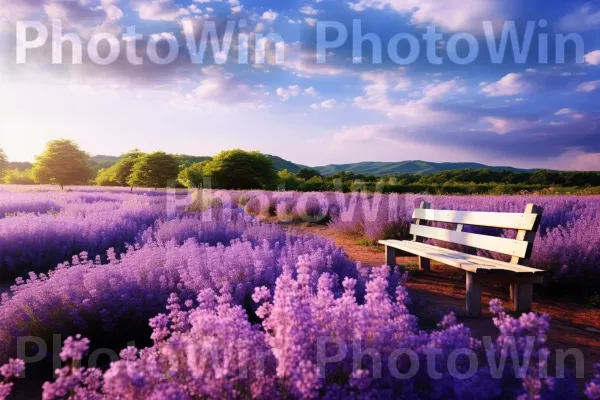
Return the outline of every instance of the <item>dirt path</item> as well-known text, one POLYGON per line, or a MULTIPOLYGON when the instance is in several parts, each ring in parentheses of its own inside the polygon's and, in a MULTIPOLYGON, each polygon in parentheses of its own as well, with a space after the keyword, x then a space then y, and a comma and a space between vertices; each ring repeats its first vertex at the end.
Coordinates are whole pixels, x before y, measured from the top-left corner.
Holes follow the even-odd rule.
MULTIPOLYGON (((434 327, 441 317, 451 311, 455 312, 460 321, 470 328, 476 337, 491 336, 495 339, 497 331, 491 319, 491 314, 485 305, 493 298, 500 298, 507 307, 510 305, 508 287, 500 286, 484 287, 483 298, 485 312, 481 318, 469 318, 464 316, 465 290, 465 280, 463 271, 432 262, 431 272, 425 273, 412 269, 416 262, 416 257, 398 257, 398 264, 407 266, 409 277, 407 284, 413 304, 410 310, 419 317, 421 326, 425 329, 434 327)), ((578 304, 542 298, 534 294, 533 311, 549 314, 552 319, 548 340, 551 350, 567 350, 573 348, 581 350, 585 358, 585 377, 586 381, 593 375, 593 364, 600 362, 600 310, 585 308, 578 304)), ((380 266, 385 264, 383 248, 360 245, 355 238, 333 232, 325 226, 296 226, 289 228, 297 231, 321 235, 334 240, 338 246, 342 247, 351 259, 370 266, 380 266)), ((565 364, 568 368, 575 368, 573 357, 567 357, 565 364)), ((580 380, 578 384, 583 385, 584 380, 580 380)))

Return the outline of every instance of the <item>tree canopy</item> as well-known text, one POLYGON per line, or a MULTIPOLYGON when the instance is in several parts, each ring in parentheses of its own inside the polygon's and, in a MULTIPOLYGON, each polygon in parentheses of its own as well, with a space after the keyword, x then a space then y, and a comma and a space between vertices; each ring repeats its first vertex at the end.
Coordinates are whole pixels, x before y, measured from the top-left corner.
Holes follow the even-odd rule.
POLYGON ((320 173, 314 169, 308 168, 301 168, 301 169, 297 171, 296 175, 297 177, 302 179, 309 180, 314 177, 318 177, 320 178, 322 177, 320 173))
POLYGON ((198 188, 202 186, 203 182, 204 175, 203 170, 205 165, 207 161, 199 163, 194 163, 180 172, 178 176, 178 181, 184 186, 188 188, 198 188))
POLYGON ((278 178, 271 160, 266 156, 257 151, 249 152, 238 149, 221 152, 211 160, 206 163, 203 168, 203 175, 211 177, 211 184, 213 188, 226 189, 260 189, 275 188, 278 178))
POLYGON ((5 170, 8 166, 8 160, 6 155, 3 149, 1 147, 0 150, 0 176, 2 175, 5 170))
POLYGON ((105 169, 101 169, 98 173, 96 180, 96 184, 102 186, 128 186, 128 181, 132 173, 134 165, 137 163, 144 154, 139 149, 135 149, 127 153, 122 154, 117 163, 105 169))
POLYGON ((88 155, 78 147, 76 143, 70 140, 64 139, 59 139, 48 142, 45 151, 37 157, 33 169, 33 176, 36 183, 47 184, 56 184, 62 187, 65 185, 83 185, 88 183, 93 176, 93 172, 88 163, 88 155))
POLYGON ((127 180, 127 182, 130 186, 156 188, 164 188, 177 178, 179 170, 179 160, 176 156, 168 154, 164 152, 152 152, 154 153, 145 154, 140 157, 134 165, 131 174, 127 180))

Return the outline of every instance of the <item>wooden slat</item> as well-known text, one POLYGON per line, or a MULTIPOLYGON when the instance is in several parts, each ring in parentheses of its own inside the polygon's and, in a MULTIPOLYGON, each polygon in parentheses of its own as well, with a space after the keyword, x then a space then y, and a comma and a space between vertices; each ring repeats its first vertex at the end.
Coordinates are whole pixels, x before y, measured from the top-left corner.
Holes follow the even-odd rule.
POLYGON ((426 209, 415 209, 413 215, 413 219, 452 223, 490 227, 494 227, 506 229, 529 230, 533 229, 536 223, 537 214, 527 213, 506 213, 484 212, 461 211, 426 209))
POLYGON ((451 231, 445 229, 413 224, 409 232, 414 235, 473 247, 501 253, 522 258, 525 258, 528 252, 528 247, 529 243, 522 241, 504 238, 470 233, 451 231))
MULTIPOLYGON (((535 272, 544 272, 530 268, 506 263, 501 266, 490 263, 481 263, 473 260, 469 260, 467 254, 434 246, 406 241, 389 240, 387 241, 381 241, 378 243, 391 247, 419 256, 425 257, 438 262, 471 272, 484 274, 505 275, 514 277, 535 278, 538 276, 535 272)), ((540 274, 540 280, 542 279, 540 274)))
POLYGON ((425 251, 430 251, 435 250, 449 255, 453 257, 459 256, 465 260, 475 264, 500 268, 512 270, 519 273, 545 274, 545 271, 525 266, 513 264, 499 260, 491 259, 484 257, 458 252, 453 250, 430 245, 410 242, 403 242, 397 241, 405 244, 397 246, 407 249, 405 252, 408 252, 408 245, 412 249, 414 249, 414 245, 423 246, 425 251))
POLYGON ((480 270, 490 271, 495 270, 503 270, 522 275, 537 276, 545 275, 545 271, 524 266, 511 264, 503 261, 489 259, 431 245, 416 243, 409 241, 397 241, 387 241, 387 247, 394 247, 407 253, 418 255, 430 256, 436 261, 463 269, 470 270, 474 267, 480 270), (469 268, 462 268, 465 266, 469 268))

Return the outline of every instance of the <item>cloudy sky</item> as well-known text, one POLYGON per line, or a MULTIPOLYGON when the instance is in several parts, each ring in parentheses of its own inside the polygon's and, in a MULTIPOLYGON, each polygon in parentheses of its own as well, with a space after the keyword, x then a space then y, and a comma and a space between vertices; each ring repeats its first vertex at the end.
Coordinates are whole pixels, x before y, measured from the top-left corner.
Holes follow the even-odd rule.
MULTIPOLYGON (((308 165, 370 161, 426 160, 431 161, 472 161, 495 165, 600 171, 600 3, 574 0, 476 0, 285 0, 0 0, 0 143, 12 161, 28 161, 41 152, 46 141, 62 137, 74 139, 89 153, 117 155, 133 148, 210 156, 226 148, 258 150, 308 165), (27 63, 17 65, 17 21, 37 21, 51 33, 53 20, 61 20, 63 34, 74 34, 83 41, 82 65, 73 65, 72 45, 63 46, 63 64, 53 64, 51 38, 43 47, 27 51, 27 63), (493 39, 500 43, 504 21, 514 22, 519 37, 525 36, 528 20, 535 29, 528 57, 516 61, 509 42, 503 62, 492 63, 482 22, 491 21, 493 39), (213 21, 222 40, 227 20, 236 23, 230 57, 224 61, 210 53, 201 63, 192 63, 187 45, 191 36, 200 43, 202 29, 213 21), (413 62, 401 66, 387 49, 395 34, 404 33, 420 38, 433 26, 442 37, 434 48, 441 63, 431 64, 424 41, 420 41, 421 51, 413 62), (331 20, 347 28, 349 41, 326 52, 326 64, 316 63, 317 24, 331 20), (86 53, 91 38, 98 34, 114 35, 120 42, 120 54, 111 65, 96 65, 86 53), (353 19, 361 22, 362 35, 369 34, 382 42, 381 64, 371 42, 365 41, 361 59, 353 50, 353 19), (480 54, 465 66, 452 61, 470 54, 466 39, 449 43, 455 34, 465 34, 478 44, 480 54), (283 41, 268 44, 265 63, 256 63, 257 37, 269 34, 278 34, 283 41), (567 43, 564 63, 557 59, 557 34, 581 36, 579 59, 574 40, 567 43), (179 44, 171 62, 162 66, 150 60, 146 48, 152 41, 162 59, 170 57, 168 41, 179 44), (141 58, 141 65, 133 65, 124 54, 131 44, 141 58), (248 48, 250 63, 240 66, 239 48, 248 48), (548 45, 547 62, 540 62, 539 49, 548 45), (275 47, 282 50, 286 60, 275 60, 275 47), (134 27, 141 38, 135 42, 127 27, 134 27), (239 38, 248 37, 247 46, 239 38)), ((408 56, 407 40, 396 45, 398 56, 408 56)), ((101 56, 108 56, 105 40, 99 47, 101 56)), ((330 28, 326 40, 335 40, 336 32, 330 28)), ((36 40, 32 28, 24 40, 36 40)))

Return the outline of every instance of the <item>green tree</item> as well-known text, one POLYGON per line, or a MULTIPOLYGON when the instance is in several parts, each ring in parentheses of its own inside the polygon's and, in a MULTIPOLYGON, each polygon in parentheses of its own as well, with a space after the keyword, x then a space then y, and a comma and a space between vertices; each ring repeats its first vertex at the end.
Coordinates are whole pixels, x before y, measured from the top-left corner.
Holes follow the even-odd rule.
POLYGON ((0 149, 0 177, 1 177, 8 166, 8 160, 6 155, 3 149, 1 147, 0 149))
POLYGON ((5 184, 22 185, 34 185, 35 183, 33 177, 32 170, 24 170, 22 171, 18 169, 5 169, 3 179, 5 184))
POLYGON ((48 142, 45 151, 37 157, 33 169, 33 175, 36 183, 47 184, 56 184, 64 188, 64 185, 83 185, 88 183, 93 176, 93 173, 88 163, 88 154, 81 150, 75 142, 65 139, 60 139, 48 142))
POLYGON ((204 165, 204 175, 213 178, 211 183, 214 188, 229 189, 249 189, 274 188, 277 182, 277 175, 271 160, 266 156, 256 151, 252 152, 248 152, 238 149, 222 152, 204 165))
POLYGON ((100 169, 97 173, 95 183, 98 186, 120 186, 118 182, 116 181, 114 171, 111 166, 108 168, 100 169))
POLYGON ((307 181, 314 177, 322 177, 320 173, 317 171, 313 169, 307 168, 302 168, 296 172, 296 177, 302 179, 307 180, 307 181))
POLYGON ((178 176, 178 181, 184 186, 188 188, 198 188, 202 186, 204 177, 203 170, 206 161, 199 163, 194 163, 189 166, 181 171, 178 176))
POLYGON ((299 188, 300 184, 295 174, 291 172, 286 169, 284 169, 278 172, 278 176, 280 185, 282 185, 285 190, 296 190, 299 188))
POLYGON ((135 149, 127 153, 122 154, 116 163, 108 168, 99 170, 96 179, 96 184, 100 186, 127 186, 130 175, 131 176, 133 168, 136 163, 144 154, 137 149, 135 149))
POLYGON ((139 149, 135 149, 127 153, 122 154, 120 160, 114 165, 111 168, 113 171, 114 180, 121 186, 125 186, 128 185, 128 181, 133 171, 135 164, 145 155, 139 149))
POLYGON ((163 188, 167 187, 170 181, 176 180, 179 172, 179 159, 175 156, 162 152, 153 152, 140 157, 133 167, 132 172, 127 181, 128 184, 133 187, 140 187, 163 188))

